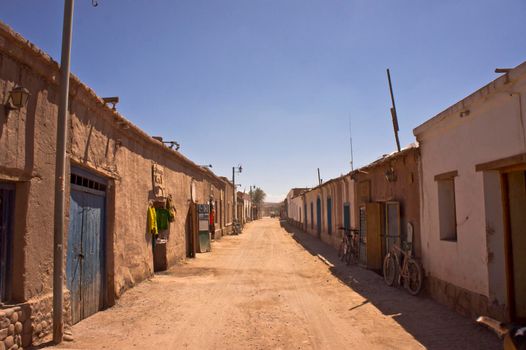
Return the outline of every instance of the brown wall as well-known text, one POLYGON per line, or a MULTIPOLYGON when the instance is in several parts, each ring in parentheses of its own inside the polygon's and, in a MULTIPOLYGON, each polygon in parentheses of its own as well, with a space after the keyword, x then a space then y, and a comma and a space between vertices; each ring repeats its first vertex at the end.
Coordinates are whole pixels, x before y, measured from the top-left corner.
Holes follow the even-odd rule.
POLYGON ((365 203, 360 197, 360 185, 369 181, 370 187, 370 197, 369 202, 379 202, 396 201, 400 203, 401 235, 405 238, 408 222, 412 223, 414 230, 414 238, 413 242, 415 255, 421 258, 420 221, 419 178, 418 174, 419 158, 419 148, 413 148, 402 151, 402 153, 391 156, 387 160, 378 161, 360 169, 361 171, 354 174, 355 184, 355 204, 354 209, 355 217, 359 219, 359 207, 365 203), (392 182, 387 181, 385 174, 390 167, 394 169, 397 179, 396 181, 392 182))
POLYGON ((307 207, 307 224, 306 231, 312 235, 318 236, 317 225, 317 214, 316 210, 318 196, 321 200, 321 240, 338 249, 342 236, 342 231, 338 229, 343 225, 343 215, 344 193, 345 189, 344 182, 344 177, 340 177, 329 181, 315 188, 305 192, 304 196, 307 207), (327 197, 332 199, 332 225, 331 233, 329 234, 327 210, 327 197), (313 205, 313 219, 311 216, 311 211, 310 206, 312 201, 313 205))
MULTIPOLYGON (((146 212, 149 199, 153 199, 152 164, 159 164, 164 170, 165 193, 173 196, 177 214, 169 229, 169 238, 166 248, 166 259, 169 267, 186 257, 186 243, 187 215, 190 203, 192 182, 196 183, 196 203, 207 203, 211 193, 219 202, 223 191, 222 215, 231 218, 231 213, 227 213, 227 203, 232 201, 232 185, 209 171, 198 166, 177 152, 171 150, 151 138, 108 107, 88 88, 73 77, 71 83, 68 153, 71 163, 108 179, 107 209, 106 218, 108 299, 110 303, 126 289, 152 275, 153 265, 151 238, 147 230, 146 212)), ((56 129, 58 93, 57 85, 58 65, 0 22, 0 101, 6 101, 8 92, 17 85, 27 88, 31 94, 27 107, 7 115, 0 106, 0 181, 14 183, 16 187, 15 222, 14 232, 12 294, 13 301, 22 302, 50 292, 52 284, 53 211, 56 129)), ((216 224, 220 236, 227 220, 216 224)), ((67 198, 69 198, 69 181, 67 181, 67 198)))

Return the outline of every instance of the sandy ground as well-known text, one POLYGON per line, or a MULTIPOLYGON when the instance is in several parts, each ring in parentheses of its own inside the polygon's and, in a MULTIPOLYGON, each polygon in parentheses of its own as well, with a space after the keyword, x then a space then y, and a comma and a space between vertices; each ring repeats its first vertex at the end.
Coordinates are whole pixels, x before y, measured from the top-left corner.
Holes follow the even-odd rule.
POLYGON ((285 231, 277 219, 266 218, 247 225, 242 235, 225 237, 214 243, 212 253, 199 254, 197 258, 142 283, 126 293, 115 306, 78 323, 73 328, 74 342, 64 342, 58 349, 366 349, 496 349, 500 346, 495 335, 425 297, 412 297, 403 290, 387 287, 379 275, 357 267, 348 267, 339 263, 335 251, 316 239, 295 230, 285 231), (316 255, 320 254, 336 266, 330 267, 316 255))

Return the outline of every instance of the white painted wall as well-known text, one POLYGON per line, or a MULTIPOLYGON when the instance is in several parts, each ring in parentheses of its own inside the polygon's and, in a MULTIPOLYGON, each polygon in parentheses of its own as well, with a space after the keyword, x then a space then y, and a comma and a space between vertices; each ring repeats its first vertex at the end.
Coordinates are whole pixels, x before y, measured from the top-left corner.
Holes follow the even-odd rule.
POLYGON ((287 211, 287 215, 289 219, 299 222, 303 222, 304 217, 303 200, 302 196, 300 195, 293 197, 294 190, 290 190, 287 196, 287 200, 288 206, 287 211), (301 211, 301 221, 300 218, 300 209, 301 211))
MULTIPOLYGON (((505 78, 501 77, 422 125, 416 128, 414 132, 420 145, 422 166, 421 173, 422 182, 421 215, 423 263, 427 274, 477 293, 488 296, 492 299, 503 298, 502 287, 490 286, 488 262, 488 248, 486 230, 488 224, 497 238, 503 236, 503 227, 497 223, 491 224, 495 219, 494 212, 501 212, 502 203, 497 199, 500 190, 498 181, 490 181, 491 173, 476 172, 475 168, 476 164, 493 161, 526 152, 526 133, 524 116, 526 115, 526 62, 510 72, 511 82, 505 85, 505 78), (437 184, 434 179, 435 175, 455 170, 459 173, 455 179, 457 230, 458 242, 441 241, 439 234, 437 184), (470 112, 468 116, 460 117, 460 112, 468 108, 470 112), (519 104, 520 99, 522 104, 522 120, 519 104)), ((496 257, 490 262, 503 270, 503 246, 491 247, 491 253, 496 257)))

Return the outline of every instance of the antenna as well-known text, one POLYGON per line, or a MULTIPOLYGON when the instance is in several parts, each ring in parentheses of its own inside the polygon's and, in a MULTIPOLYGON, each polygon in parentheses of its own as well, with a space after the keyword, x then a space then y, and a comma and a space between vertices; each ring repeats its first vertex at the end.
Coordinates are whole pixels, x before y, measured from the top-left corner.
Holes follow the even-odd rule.
POLYGON ((395 138, 398 151, 399 152, 401 151, 398 133, 399 129, 397 115, 396 109, 393 92, 390 73, 389 68, 387 68, 387 74, 390 92, 391 100, 392 102, 391 113, 395 138))
POLYGON ((351 171, 353 171, 354 170, 353 165, 353 151, 352 134, 351 116, 349 113, 349 127, 350 145, 350 163, 351 171))

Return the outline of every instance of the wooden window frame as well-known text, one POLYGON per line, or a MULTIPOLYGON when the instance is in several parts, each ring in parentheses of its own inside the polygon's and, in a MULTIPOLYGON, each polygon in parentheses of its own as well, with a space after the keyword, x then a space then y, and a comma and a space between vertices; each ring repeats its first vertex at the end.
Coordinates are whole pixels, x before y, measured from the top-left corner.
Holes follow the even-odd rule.
POLYGON ((437 182, 438 209, 439 213, 438 215, 439 227, 439 240, 447 242, 457 242, 458 240, 457 214, 456 195, 456 188, 455 179, 458 175, 458 170, 453 170, 455 171, 451 171, 435 175, 434 178, 435 182, 437 182), (447 237, 443 233, 441 216, 440 191, 440 183, 444 182, 447 181, 452 181, 453 190, 452 194, 453 198, 453 206, 451 210, 453 211, 454 225, 454 235, 448 233, 447 237))

